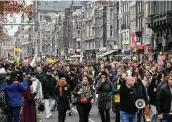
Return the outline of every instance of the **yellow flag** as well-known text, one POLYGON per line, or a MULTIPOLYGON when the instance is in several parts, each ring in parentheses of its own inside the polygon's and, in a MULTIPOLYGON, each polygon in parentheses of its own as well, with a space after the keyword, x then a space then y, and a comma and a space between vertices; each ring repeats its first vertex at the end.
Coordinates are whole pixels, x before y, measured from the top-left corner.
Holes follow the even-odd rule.
POLYGON ((21 53, 23 51, 19 48, 14 48, 14 51, 18 53, 21 53))
MULTIPOLYGON (((119 94, 115 94, 114 99, 114 100, 116 103, 120 103, 120 95, 119 94)), ((120 85, 117 85, 117 89, 119 90, 120 89, 120 85)))

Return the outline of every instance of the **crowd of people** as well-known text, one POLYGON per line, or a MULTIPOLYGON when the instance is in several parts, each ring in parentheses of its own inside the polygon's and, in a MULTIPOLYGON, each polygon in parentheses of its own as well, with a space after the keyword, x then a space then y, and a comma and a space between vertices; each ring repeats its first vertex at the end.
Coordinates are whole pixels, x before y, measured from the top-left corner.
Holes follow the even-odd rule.
POLYGON ((41 121, 40 111, 41 112, 45 110, 47 120, 52 117, 52 111, 58 109, 58 122, 65 122, 67 111, 71 111, 71 106, 76 106, 79 116, 79 122, 89 122, 89 114, 92 108, 92 104, 96 101, 100 116, 102 122, 110 122, 110 109, 115 113, 115 122, 138 122, 147 121, 156 122, 159 120, 162 122, 172 122, 172 66, 171 62, 161 61, 157 62, 151 61, 140 62, 134 61, 124 61, 106 60, 100 59, 102 60, 89 60, 81 62, 75 61, 60 61, 56 63, 39 62, 33 67, 28 64, 30 63, 15 64, 11 64, 7 62, 1 62, 0 67, 0 112, 8 119, 3 122, 36 122, 41 121), (143 100, 146 104, 141 109, 137 107, 136 102, 139 99, 143 100))

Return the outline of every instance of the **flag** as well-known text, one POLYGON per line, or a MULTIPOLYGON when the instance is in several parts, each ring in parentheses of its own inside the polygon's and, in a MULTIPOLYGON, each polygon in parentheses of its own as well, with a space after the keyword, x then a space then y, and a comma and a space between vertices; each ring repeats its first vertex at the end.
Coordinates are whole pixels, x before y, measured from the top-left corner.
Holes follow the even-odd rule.
POLYGON ((132 32, 132 43, 133 47, 135 47, 137 49, 143 49, 143 47, 140 42, 137 42, 135 32, 132 32))
POLYGON ((28 56, 24 56, 23 59, 24 59, 24 63, 28 63, 29 59, 28 56))
POLYGON ((19 48, 14 48, 14 51, 18 53, 21 53, 23 51, 19 48))
POLYGON ((30 64, 31 67, 35 67, 37 62, 36 63, 37 57, 37 55, 35 55, 30 64))

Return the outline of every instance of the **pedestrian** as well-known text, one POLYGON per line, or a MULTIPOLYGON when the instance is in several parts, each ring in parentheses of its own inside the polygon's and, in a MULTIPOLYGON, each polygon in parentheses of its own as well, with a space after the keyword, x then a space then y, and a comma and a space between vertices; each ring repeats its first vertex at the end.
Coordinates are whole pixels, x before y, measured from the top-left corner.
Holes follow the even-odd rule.
POLYGON ((43 98, 42 86, 41 82, 36 78, 36 73, 32 72, 34 73, 31 73, 31 79, 30 79, 32 82, 32 86, 31 84, 32 89, 31 93, 32 91, 32 94, 36 94, 34 98, 36 105, 39 106, 37 105, 43 101, 43 98))
POLYGON ((121 84, 120 91, 120 115, 122 122, 136 122, 136 115, 137 109, 135 105, 135 102, 137 98, 137 94, 133 88, 133 87, 135 83, 135 78, 134 78, 130 76, 129 75, 126 79, 126 83, 122 85, 121 84))
POLYGON ((70 90, 67 84, 65 77, 61 77, 57 84, 56 88, 55 89, 55 94, 57 98, 57 102, 58 118, 58 122, 65 122, 66 116, 67 109, 68 111, 70 108, 70 104, 69 102, 71 98, 71 95, 70 90))
POLYGON ((122 77, 122 69, 120 68, 117 69, 117 74, 113 79, 113 90, 114 98, 112 102, 112 106, 113 104, 112 109, 114 111, 116 115, 115 122, 120 122, 120 97, 119 93, 120 87, 122 84, 125 84, 125 81, 122 77))
POLYGON ((82 79, 82 80, 81 84, 77 85, 73 92, 75 94, 78 101, 77 100, 76 106, 79 116, 79 122, 88 122, 89 120, 89 114, 92 107, 93 99, 93 89, 89 82, 87 77, 85 75, 82 79))
MULTIPOLYGON (((32 82, 31 89, 31 93, 34 94, 34 99, 36 107, 36 108, 41 104, 43 103, 43 98, 42 85, 40 81, 36 78, 36 73, 32 72, 31 75, 31 79, 30 79, 32 82)), ((38 110, 37 112, 37 116, 40 116, 40 114, 38 110)))
POLYGON ((51 73, 52 75, 52 71, 53 70, 49 69, 48 68, 46 76, 43 78, 42 83, 43 94, 44 98, 45 104, 46 118, 49 119, 52 115, 51 109, 54 108, 55 103, 54 92, 56 84, 56 79, 53 77, 52 77, 51 73))
POLYGON ((111 104, 112 88, 113 88, 112 83, 107 79, 109 79, 106 71, 102 71, 100 75, 100 79, 101 78, 98 82, 96 86, 96 88, 98 92, 99 96, 98 97, 98 107, 101 117, 101 121, 104 122, 110 122, 110 114, 111 104))
POLYGON ((9 110, 7 117, 8 115, 8 122, 20 122, 20 116, 21 106, 23 106, 22 95, 21 93, 24 92, 26 92, 28 88, 28 85, 27 80, 25 80, 21 83, 20 84, 18 80, 17 82, 17 73, 15 72, 11 72, 10 75, 10 80, 7 81, 7 84, 5 88, 7 93, 8 98, 8 102, 9 110))
POLYGON ((159 118, 161 122, 172 122, 172 98, 171 100, 172 96, 172 74, 169 74, 168 79, 159 89, 157 92, 156 103, 157 110, 158 114, 158 118, 159 118))
POLYGON ((24 102, 22 110, 21 122, 37 122, 36 119, 36 109, 35 105, 34 96, 36 96, 36 93, 34 94, 31 93, 32 89, 31 90, 32 81, 30 80, 28 80, 28 87, 27 92, 23 93, 24 102))
MULTIPOLYGON (((136 72, 132 72, 132 77, 134 77, 136 81, 133 88, 136 90, 137 94, 137 99, 141 99, 145 101, 146 105, 147 108, 149 106, 148 101, 148 100, 147 96, 146 91, 142 82, 140 78, 139 79, 139 74, 136 72)), ((145 111, 144 107, 143 109, 138 109, 137 114, 137 122, 141 122, 142 120, 143 117, 143 120, 145 120, 145 116, 143 116, 145 112, 145 111)))

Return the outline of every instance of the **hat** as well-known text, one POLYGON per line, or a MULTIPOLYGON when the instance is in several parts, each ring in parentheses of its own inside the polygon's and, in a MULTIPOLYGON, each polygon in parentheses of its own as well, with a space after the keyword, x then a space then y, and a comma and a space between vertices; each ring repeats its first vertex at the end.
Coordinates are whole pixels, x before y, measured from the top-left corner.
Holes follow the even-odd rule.
POLYGON ((52 72, 52 70, 50 69, 48 69, 47 72, 52 72))
POLYGON ((11 72, 10 75, 11 78, 13 78, 17 77, 17 72, 11 72))
POLYGON ((63 78, 64 76, 65 78, 65 74, 63 73, 59 73, 59 79, 63 78))
POLYGON ((29 73, 32 75, 30 76, 33 76, 37 74, 34 72, 29 73))

